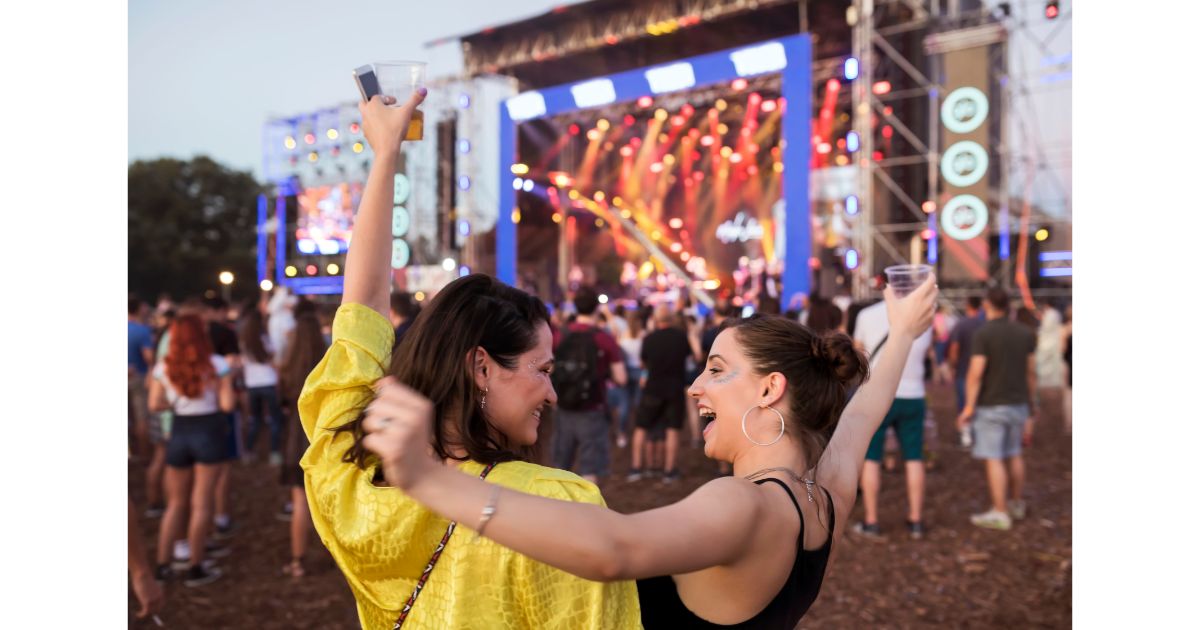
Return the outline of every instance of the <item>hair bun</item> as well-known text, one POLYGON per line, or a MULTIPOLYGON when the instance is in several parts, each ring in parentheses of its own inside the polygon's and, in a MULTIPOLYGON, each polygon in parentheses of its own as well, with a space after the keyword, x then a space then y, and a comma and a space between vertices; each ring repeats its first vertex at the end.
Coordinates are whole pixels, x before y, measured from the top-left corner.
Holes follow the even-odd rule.
POLYGON ((855 348, 852 341, 846 334, 839 332, 826 332, 813 335, 811 343, 811 352, 814 359, 824 364, 833 376, 842 383, 849 383, 863 378, 867 375, 868 363, 865 356, 855 348))

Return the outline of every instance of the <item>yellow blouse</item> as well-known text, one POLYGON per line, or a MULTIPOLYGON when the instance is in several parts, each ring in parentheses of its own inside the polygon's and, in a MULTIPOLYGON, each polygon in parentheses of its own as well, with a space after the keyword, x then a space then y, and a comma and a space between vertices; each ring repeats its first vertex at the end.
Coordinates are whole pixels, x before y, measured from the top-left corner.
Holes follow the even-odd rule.
MULTIPOLYGON (((339 307, 333 325, 333 345, 307 379, 297 407, 311 444, 300 462, 304 470, 308 500, 316 530, 345 576, 355 596, 363 628, 391 628, 449 522, 424 508, 398 489, 372 485, 372 468, 365 471, 340 459, 352 442, 352 435, 328 430, 354 420, 373 397, 371 385, 385 374, 395 334, 386 318, 364 305, 349 304, 339 307)), ((473 541, 472 523, 460 523, 409 615, 405 628, 576 629, 642 628, 635 582, 601 583, 582 579, 531 559, 484 538, 473 541)), ((605 505, 597 487, 572 473, 520 461, 496 465, 486 481, 540 496, 605 505)), ((458 469, 477 476, 484 466, 466 461, 458 469)))

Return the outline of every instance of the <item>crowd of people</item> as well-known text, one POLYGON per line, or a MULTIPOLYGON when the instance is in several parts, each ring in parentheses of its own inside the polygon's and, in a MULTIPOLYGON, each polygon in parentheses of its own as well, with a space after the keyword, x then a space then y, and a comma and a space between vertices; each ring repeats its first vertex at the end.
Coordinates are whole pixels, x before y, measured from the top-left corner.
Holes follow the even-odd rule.
POLYGON ((984 467, 989 510, 969 518, 979 528, 1008 529, 1025 515, 1023 458, 1038 412, 1039 366, 1070 362, 1070 322, 1048 308, 1012 312, 1007 292, 993 287, 980 299, 935 310, 937 290, 933 277, 903 299, 888 288, 875 304, 813 296, 786 313, 723 296, 709 310, 684 299, 673 304, 654 296, 608 299, 590 285, 571 286, 568 299, 555 305, 479 273, 459 278, 423 304, 393 289, 389 267, 390 163, 421 93, 403 107, 363 104, 364 131, 377 156, 358 213, 359 232, 347 257, 342 304, 334 310, 278 288, 255 302, 231 305, 219 298, 129 302, 129 383, 131 450, 146 461, 146 517, 160 520, 153 565, 132 543, 136 534, 131 501, 130 570, 143 613, 161 604, 163 580, 200 588, 222 577, 220 565, 239 526, 232 520, 230 466, 262 457, 280 472, 280 515, 290 521, 291 556, 281 560, 283 575, 303 578, 308 537, 314 527, 349 582, 363 627, 401 626, 411 613, 440 628, 488 618, 494 627, 691 627, 714 623, 747 627, 793 627, 817 597, 832 550, 844 530, 880 537, 878 499, 891 431, 906 466, 908 536, 923 538, 928 381, 954 382, 960 410, 957 422, 984 467), (712 479, 681 501, 629 516, 606 510, 597 483, 611 481, 616 457, 627 457, 625 484, 677 483, 682 450, 691 448, 713 459, 712 479), (452 536, 458 523, 474 530, 476 542, 452 536), (864 520, 846 522, 861 493, 864 520), (550 432, 546 459, 533 448, 550 432))

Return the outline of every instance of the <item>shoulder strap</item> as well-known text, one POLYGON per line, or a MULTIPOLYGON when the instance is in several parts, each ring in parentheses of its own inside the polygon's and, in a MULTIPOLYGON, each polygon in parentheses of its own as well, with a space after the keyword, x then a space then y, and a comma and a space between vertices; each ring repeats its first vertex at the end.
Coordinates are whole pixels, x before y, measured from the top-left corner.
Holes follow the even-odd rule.
MULTIPOLYGON (((419 578, 412 594, 405 604, 394 625, 392 630, 399 630, 402 626, 410 612, 417 598, 424 587, 434 567, 441 556, 444 549, 456 527, 456 521, 450 521, 447 530, 419 578)), ((491 463, 484 467, 480 474, 480 478, 484 479, 497 464, 491 463)))
POLYGON ((803 547, 805 528, 805 523, 802 511, 798 502, 789 486, 781 480, 769 477, 753 482, 757 485, 767 482, 774 482, 786 491, 794 505, 799 516, 801 525, 799 536, 799 549, 803 552, 803 547))
POLYGON ((877 354, 881 349, 886 342, 890 334, 891 333, 884 334, 884 336, 871 352, 868 358, 869 362, 874 360, 874 359, 877 354))

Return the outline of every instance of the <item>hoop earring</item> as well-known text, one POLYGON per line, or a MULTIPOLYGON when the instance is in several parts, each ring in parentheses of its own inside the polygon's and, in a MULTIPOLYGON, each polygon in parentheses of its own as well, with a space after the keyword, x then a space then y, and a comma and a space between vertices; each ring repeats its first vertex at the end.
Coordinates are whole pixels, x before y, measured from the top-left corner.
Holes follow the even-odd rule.
POLYGON ((482 397, 480 403, 480 409, 484 409, 486 405, 486 395, 490 390, 486 387, 481 391, 482 397))
POLYGON ((775 444, 783 437, 786 428, 784 419, 780 411, 769 405, 760 404, 760 405, 753 406, 746 410, 742 417, 741 428, 744 435, 749 441, 758 446, 769 446, 775 444), (780 420, 781 426, 779 435, 773 440, 767 443, 758 442, 750 437, 746 429, 746 420, 749 413, 756 408, 760 408, 767 409, 775 413, 780 420))

